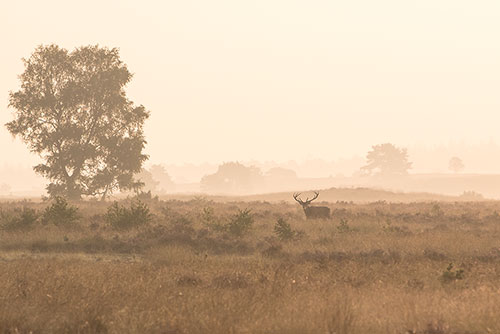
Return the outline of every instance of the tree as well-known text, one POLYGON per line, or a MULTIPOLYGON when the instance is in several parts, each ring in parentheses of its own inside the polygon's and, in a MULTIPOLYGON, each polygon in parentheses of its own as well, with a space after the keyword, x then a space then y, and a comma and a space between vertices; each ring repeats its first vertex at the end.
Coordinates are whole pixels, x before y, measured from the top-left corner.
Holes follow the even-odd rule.
POLYGON ((247 167, 237 162, 228 162, 219 166, 217 172, 213 174, 204 176, 201 181, 201 186, 204 191, 220 193, 249 193, 263 182, 263 177, 259 168, 253 166, 247 167))
POLYGON ((150 169, 150 171, 154 179, 158 181, 160 190, 164 192, 171 191, 175 188, 175 185, 170 176, 166 170, 164 166, 158 164, 156 165, 152 165, 150 169))
POLYGON ((374 174, 384 176, 406 175, 411 167, 411 162, 408 162, 408 158, 407 149, 403 148, 400 149, 389 143, 372 146, 372 150, 367 153, 367 165, 362 167, 361 166, 361 171, 372 176, 374 174))
POLYGON ((464 166, 463 162, 460 158, 456 157, 452 157, 449 162, 449 169, 454 172, 457 173, 463 170, 465 166, 464 166))
POLYGON ((160 183, 157 179, 155 179, 152 173, 146 169, 142 169, 140 173, 136 174, 137 179, 144 184, 142 188, 143 191, 148 192, 156 192, 157 188, 160 183))
POLYGON ((142 163, 149 157, 141 152, 146 144, 143 132, 143 125, 149 114, 142 105, 136 106, 126 96, 124 88, 132 77, 125 64, 119 59, 119 50, 96 46, 83 46, 70 52, 56 45, 38 46, 28 59, 23 59, 25 70, 20 76, 21 86, 19 91, 10 93, 9 107, 15 108, 15 119, 5 125, 13 136, 19 136, 28 146, 31 151, 39 155, 44 162, 34 167, 35 171, 50 180, 47 189, 50 196, 64 196, 70 199, 79 199, 83 196, 100 196, 104 199, 115 190, 128 190, 140 187, 142 183, 134 180, 134 174, 140 172, 142 163))

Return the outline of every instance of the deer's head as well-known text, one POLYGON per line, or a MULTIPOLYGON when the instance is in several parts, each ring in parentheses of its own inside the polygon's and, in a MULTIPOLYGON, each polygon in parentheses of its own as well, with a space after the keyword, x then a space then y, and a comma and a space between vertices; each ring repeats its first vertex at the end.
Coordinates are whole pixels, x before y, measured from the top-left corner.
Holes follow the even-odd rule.
POLYGON ((313 198, 310 199, 308 198, 304 201, 299 198, 300 194, 301 193, 295 193, 293 196, 294 199, 302 206, 304 210, 309 207, 310 203, 315 200, 319 196, 319 192, 315 191, 314 194, 313 198))

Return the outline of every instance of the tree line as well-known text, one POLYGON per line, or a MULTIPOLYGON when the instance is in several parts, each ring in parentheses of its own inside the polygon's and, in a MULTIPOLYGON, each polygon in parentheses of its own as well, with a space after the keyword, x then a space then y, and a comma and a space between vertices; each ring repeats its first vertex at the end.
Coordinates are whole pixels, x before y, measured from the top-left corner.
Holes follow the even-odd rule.
MULTIPOLYGON (((103 200, 115 192, 149 190, 155 189, 160 183, 167 187, 172 186, 172 181, 162 166, 156 165, 148 171, 143 168, 144 162, 149 158, 144 152, 146 142, 143 127, 150 114, 143 105, 137 105, 126 96, 125 88, 132 78, 132 74, 120 58, 118 49, 96 46, 85 46, 69 51, 56 45, 40 46, 35 49, 29 58, 23 59, 24 71, 20 76, 20 90, 9 93, 9 107, 14 108, 14 119, 5 125, 9 132, 26 143, 30 151, 40 156, 43 162, 33 167, 34 171, 48 179, 47 191, 50 197, 62 196, 76 201, 84 197, 99 197, 103 200)), ((219 166, 216 173, 204 176, 201 181, 202 190, 209 191, 216 189, 220 192, 248 191, 259 186, 264 177, 258 168, 244 166, 236 162, 229 162, 219 166)), ((359 169, 364 176, 406 176, 411 166, 406 148, 399 148, 389 143, 373 146, 366 156, 367 164, 359 169)), ((267 176, 284 182, 297 177, 294 171, 281 168, 276 168, 269 171, 267 176)), ((460 158, 454 156, 450 161, 449 169, 457 172, 465 168, 460 158)))

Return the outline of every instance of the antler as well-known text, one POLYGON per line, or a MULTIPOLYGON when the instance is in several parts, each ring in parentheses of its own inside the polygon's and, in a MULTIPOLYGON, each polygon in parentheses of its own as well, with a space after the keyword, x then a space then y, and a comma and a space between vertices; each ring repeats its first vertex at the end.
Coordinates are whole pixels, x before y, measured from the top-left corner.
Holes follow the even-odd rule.
POLYGON ((319 193, 318 191, 314 191, 314 197, 311 199, 307 198, 305 202, 305 204, 308 204, 315 200, 317 197, 318 199, 319 193))
POLYGON ((318 191, 314 191, 314 197, 311 199, 307 198, 305 199, 307 200, 303 201, 299 198, 298 197, 302 193, 295 193, 293 196, 294 199, 302 205, 307 205, 309 204, 317 198, 318 198, 319 194, 319 192, 318 191))
POLYGON ((301 193, 295 193, 294 195, 293 193, 293 198, 302 205, 305 204, 300 198, 297 197, 300 196, 301 193))

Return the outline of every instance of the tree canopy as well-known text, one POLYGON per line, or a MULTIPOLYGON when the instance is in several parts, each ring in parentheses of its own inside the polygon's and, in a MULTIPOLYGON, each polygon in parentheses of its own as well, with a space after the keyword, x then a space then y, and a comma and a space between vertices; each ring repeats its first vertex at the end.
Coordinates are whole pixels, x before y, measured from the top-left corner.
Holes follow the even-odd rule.
POLYGON ((454 172, 457 173, 463 170, 465 166, 464 165, 463 160, 458 157, 452 157, 449 162, 449 169, 454 172))
POLYGON ((237 193, 247 193, 251 192, 260 185, 263 181, 262 173, 259 168, 252 166, 248 167, 236 162, 228 162, 219 166, 216 173, 204 176, 201 181, 202 190, 207 192, 232 194, 237 193))
POLYGON ((174 190, 175 189, 175 185, 170 176, 166 170, 164 166, 157 164, 151 166, 150 171, 152 175, 153 178, 159 182, 159 183, 158 187, 161 192, 170 192, 174 190))
POLYGON ((392 144, 388 143, 372 146, 372 150, 367 153, 367 164, 360 169, 366 173, 372 175, 390 176, 401 175, 406 175, 412 164, 408 160, 407 148, 398 148, 392 144))
POLYGON ((50 196, 64 196, 74 200, 85 196, 106 196, 116 190, 127 190, 140 187, 142 183, 134 179, 134 174, 141 171, 142 163, 149 157, 142 152, 146 143, 143 132, 143 125, 149 114, 142 105, 137 106, 127 98, 124 88, 133 77, 127 67, 120 59, 118 49, 95 46, 85 46, 69 51, 56 45, 38 46, 28 59, 23 59, 25 70, 20 76, 21 86, 20 90, 10 93, 9 106, 15 109, 13 120, 5 125, 13 136, 19 136, 28 146, 30 150, 40 156, 44 162, 34 167, 35 171, 50 180, 47 190, 50 196))

